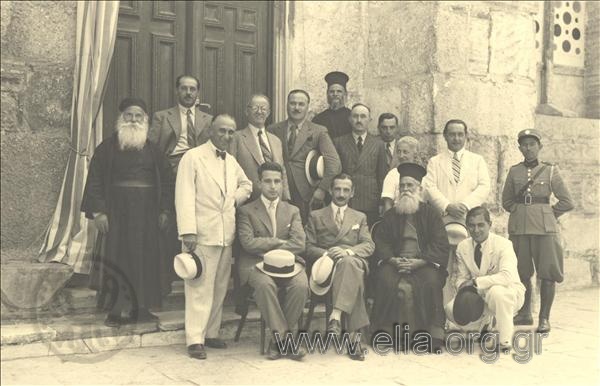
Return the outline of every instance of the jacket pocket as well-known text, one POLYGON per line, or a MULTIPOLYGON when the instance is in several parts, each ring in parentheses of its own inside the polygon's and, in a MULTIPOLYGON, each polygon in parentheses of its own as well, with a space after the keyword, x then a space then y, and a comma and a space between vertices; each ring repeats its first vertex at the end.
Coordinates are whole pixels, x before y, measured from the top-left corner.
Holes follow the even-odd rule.
POLYGON ((556 233, 557 231, 557 223, 552 208, 549 206, 545 206, 542 208, 544 227, 546 232, 552 233, 556 233))

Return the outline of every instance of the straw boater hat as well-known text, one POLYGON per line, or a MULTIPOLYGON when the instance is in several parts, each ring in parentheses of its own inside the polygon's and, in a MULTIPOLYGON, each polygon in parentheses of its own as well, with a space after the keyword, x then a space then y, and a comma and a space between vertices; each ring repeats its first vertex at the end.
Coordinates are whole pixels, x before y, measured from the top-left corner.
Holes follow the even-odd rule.
POLYGON ((317 259, 313 265, 309 282, 309 286, 311 290, 315 295, 322 296, 328 292, 332 284, 332 280, 335 273, 336 264, 331 257, 325 254, 318 259, 317 259))
POLYGON ((476 321, 481 318, 484 310, 484 301, 478 293, 476 288, 472 286, 465 286, 459 290, 455 298, 453 308, 453 316, 456 323, 462 326, 466 325, 469 323, 476 321))
POLYGON ((305 174, 308 182, 312 187, 316 186, 323 177, 324 173, 324 161, 323 156, 319 154, 317 150, 313 149, 307 155, 305 163, 305 174))
POLYGON ((469 235, 466 227, 462 220, 458 220, 451 216, 448 215, 443 217, 443 219, 448 237, 449 244, 452 246, 456 246, 462 241, 466 239, 469 235))
POLYGON ((275 249, 264 254, 263 261, 256 264, 257 268, 266 274, 273 277, 283 278, 292 277, 299 273, 302 269, 302 264, 295 262, 295 255, 287 250, 275 249))
POLYGON ((199 278, 203 272, 203 268, 202 259, 197 255, 193 252, 185 252, 179 254, 174 257, 174 269, 177 275, 181 278, 185 280, 190 280, 199 278))

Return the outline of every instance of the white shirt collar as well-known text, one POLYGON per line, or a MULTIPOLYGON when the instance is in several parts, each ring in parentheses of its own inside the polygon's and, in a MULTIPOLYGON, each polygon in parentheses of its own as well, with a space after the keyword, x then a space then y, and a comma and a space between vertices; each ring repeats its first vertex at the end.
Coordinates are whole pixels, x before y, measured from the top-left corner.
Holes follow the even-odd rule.
POLYGON ((355 144, 357 142, 359 137, 363 138, 362 139, 363 145, 364 143, 366 138, 367 132, 364 133, 359 136, 360 135, 356 135, 353 131, 352 134, 352 135, 354 139, 355 144))
POLYGON ((279 197, 278 196, 275 200, 271 201, 261 194, 260 197, 266 209, 268 210, 272 202, 273 203, 275 204, 275 209, 277 206, 279 201, 279 197))
POLYGON ((184 115, 185 116, 187 116, 187 111, 188 109, 191 110, 192 114, 192 117, 195 117, 195 106, 187 107, 185 107, 180 104, 178 104, 180 111, 180 113, 184 115))
POLYGON ((249 123, 248 122, 248 126, 252 132, 254 136, 258 136, 258 132, 261 131, 262 131, 264 135, 265 131, 265 128, 259 128, 249 123))
MULTIPOLYGON (((459 160, 462 160, 462 156, 463 156, 465 151, 465 147, 463 146, 464 147, 457 152, 457 156, 459 160)), ((447 149, 448 153, 449 153, 451 158, 453 158, 455 152, 451 151, 452 150, 447 149)))
MULTIPOLYGON (((306 121, 306 119, 305 119, 297 125, 297 130, 300 131, 303 127, 306 121)), ((288 131, 294 123, 290 120, 288 118, 288 131)))
POLYGON ((211 142, 213 141, 209 139, 207 142, 212 148, 212 152, 215 156, 216 157, 217 157, 216 153, 217 149, 219 151, 223 151, 219 149, 213 144, 215 143, 211 142))
MULTIPOLYGON (((482 252, 485 248, 485 247, 490 239, 491 235, 491 231, 488 235, 488 237, 481 243, 479 243, 481 246, 481 247, 482 252)), ((475 249, 478 243, 474 240, 475 239, 472 239, 473 247, 473 249, 475 249)))
POLYGON ((334 219, 337 212, 338 208, 340 209, 341 215, 343 218, 346 208, 347 210, 348 205, 347 204, 341 207, 337 206, 332 200, 331 205, 333 211, 334 219))

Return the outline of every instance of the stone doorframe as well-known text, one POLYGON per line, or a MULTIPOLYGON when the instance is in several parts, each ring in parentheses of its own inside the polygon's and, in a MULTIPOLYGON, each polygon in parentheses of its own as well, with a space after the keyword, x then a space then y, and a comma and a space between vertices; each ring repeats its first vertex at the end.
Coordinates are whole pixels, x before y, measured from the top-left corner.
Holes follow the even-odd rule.
POLYGON ((272 103, 272 116, 273 122, 278 122, 287 118, 286 109, 286 100, 288 88, 292 81, 293 68, 292 63, 292 43, 289 20, 290 14, 290 0, 278 1, 273 3, 273 65, 272 94, 273 98, 272 103))

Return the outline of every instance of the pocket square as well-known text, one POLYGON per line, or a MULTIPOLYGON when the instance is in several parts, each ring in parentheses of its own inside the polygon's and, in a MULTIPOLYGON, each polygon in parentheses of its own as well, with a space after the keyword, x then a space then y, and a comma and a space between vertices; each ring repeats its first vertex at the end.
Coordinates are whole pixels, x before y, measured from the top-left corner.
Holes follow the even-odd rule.
POLYGON ((359 224, 354 224, 356 225, 353 225, 351 229, 354 230, 358 230, 360 228, 359 224))

